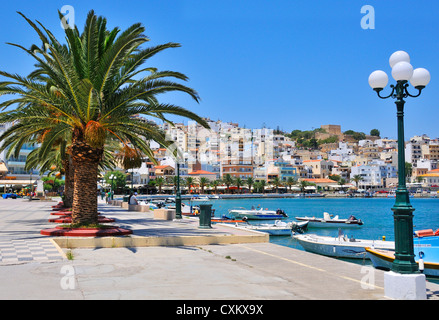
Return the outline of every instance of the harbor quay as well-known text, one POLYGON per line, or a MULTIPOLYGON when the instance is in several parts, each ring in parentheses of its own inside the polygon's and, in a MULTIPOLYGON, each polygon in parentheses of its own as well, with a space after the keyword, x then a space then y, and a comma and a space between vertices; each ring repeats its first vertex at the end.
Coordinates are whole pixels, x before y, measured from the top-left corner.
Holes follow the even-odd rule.
MULTIPOLYGON (((99 213, 105 217, 115 219, 114 225, 132 230, 131 236, 113 237, 52 237, 41 235, 40 230, 54 227, 52 206, 59 201, 31 201, 19 199, 1 199, 0 204, 0 281, 2 285, 0 299, 9 300, 183 300, 188 302, 198 300, 209 301, 234 300, 234 302, 256 300, 259 306, 270 300, 389 300, 384 295, 384 272, 373 268, 270 243, 268 235, 260 232, 240 230, 224 224, 212 224, 212 228, 200 228, 198 219, 186 217, 178 220, 157 219, 153 211, 147 212, 133 211, 99 201, 99 213)), ((427 299, 439 299, 439 285, 427 281, 427 299)))

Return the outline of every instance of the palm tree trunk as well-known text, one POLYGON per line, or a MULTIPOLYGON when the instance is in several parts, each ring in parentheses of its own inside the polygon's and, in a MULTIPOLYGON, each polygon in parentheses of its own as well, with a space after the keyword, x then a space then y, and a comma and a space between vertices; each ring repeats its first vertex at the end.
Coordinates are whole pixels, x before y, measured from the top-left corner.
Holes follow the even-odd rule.
POLYGON ((102 157, 103 151, 102 149, 94 148, 89 145, 80 139, 72 139, 72 157, 74 169, 74 187, 72 211, 72 223, 81 225, 96 224, 98 221, 97 198, 97 189, 98 167, 102 157))
POLYGON ((72 161, 70 156, 67 157, 67 158, 63 160, 63 165, 65 173, 65 184, 64 193, 63 206, 67 208, 71 208, 73 203, 74 181, 74 168, 72 164, 72 161))

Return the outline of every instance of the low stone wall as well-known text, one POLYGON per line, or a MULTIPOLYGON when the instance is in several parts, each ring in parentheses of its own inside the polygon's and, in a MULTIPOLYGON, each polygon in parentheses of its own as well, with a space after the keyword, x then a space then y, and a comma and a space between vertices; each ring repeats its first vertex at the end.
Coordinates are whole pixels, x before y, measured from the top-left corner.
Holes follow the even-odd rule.
POLYGON ((175 210, 163 209, 156 209, 152 212, 154 212, 154 219, 167 220, 171 220, 175 219, 176 212, 175 210))
POLYGON ((147 212, 151 211, 150 206, 146 205, 128 205, 128 211, 134 211, 143 212, 147 212))

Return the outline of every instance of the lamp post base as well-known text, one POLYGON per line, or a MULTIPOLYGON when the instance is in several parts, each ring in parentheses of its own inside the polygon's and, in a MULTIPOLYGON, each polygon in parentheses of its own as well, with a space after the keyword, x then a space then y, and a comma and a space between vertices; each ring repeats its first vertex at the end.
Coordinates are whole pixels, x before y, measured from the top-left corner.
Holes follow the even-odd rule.
POLYGON ((426 300, 426 278, 424 274, 402 274, 391 271, 384 274, 384 295, 388 298, 398 300, 426 300))
POLYGON ((176 198, 176 212, 175 219, 182 219, 181 206, 181 196, 177 195, 176 198))

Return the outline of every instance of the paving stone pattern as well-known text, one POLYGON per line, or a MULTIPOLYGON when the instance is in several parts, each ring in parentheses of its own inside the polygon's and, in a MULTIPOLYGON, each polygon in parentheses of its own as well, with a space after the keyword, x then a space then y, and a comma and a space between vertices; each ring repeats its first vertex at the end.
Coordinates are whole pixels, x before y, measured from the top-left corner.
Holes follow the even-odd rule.
POLYGON ((22 263, 36 261, 40 262, 49 261, 60 261, 64 258, 52 242, 48 239, 14 239, 16 240, 0 241, 0 265, 5 264, 22 263))

